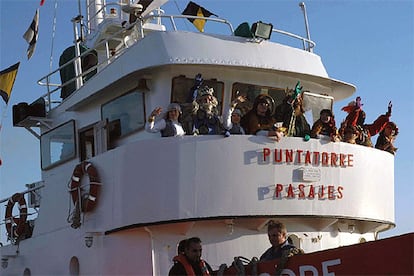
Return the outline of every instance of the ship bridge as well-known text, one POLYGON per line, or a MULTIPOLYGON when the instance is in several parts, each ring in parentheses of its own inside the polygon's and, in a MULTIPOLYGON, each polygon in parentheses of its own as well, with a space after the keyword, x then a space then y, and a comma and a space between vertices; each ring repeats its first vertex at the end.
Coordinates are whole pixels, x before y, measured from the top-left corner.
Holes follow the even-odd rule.
MULTIPOLYGON (((100 33, 90 33, 85 43, 77 44, 66 52, 68 56, 59 68, 38 81, 49 90, 39 101, 14 107, 14 125, 28 129, 40 140, 41 150, 42 185, 34 188, 42 195, 39 213, 34 222, 33 235, 1 251, 19 261, 15 248, 23 256, 32 255, 31 265, 42 262, 36 253, 42 250, 50 258, 58 256, 78 268, 80 256, 91 260, 81 273, 96 274, 96 267, 108 274, 140 272, 149 275, 166 275, 178 242, 185 237, 200 236, 203 241, 203 255, 216 268, 223 263, 230 263, 239 255, 258 256, 268 245, 266 225, 269 220, 276 219, 285 222, 294 245, 311 252, 377 239, 379 232, 394 227, 394 158, 392 154, 372 148, 341 142, 333 142, 326 138, 284 137, 279 141, 268 137, 252 135, 187 135, 180 137, 161 137, 159 133, 145 132, 145 124, 152 110, 158 107, 166 108, 171 102, 179 104, 185 114, 191 107, 191 95, 196 76, 201 74, 204 84, 214 89, 218 115, 222 119, 232 101, 242 95, 247 99, 240 107, 244 115, 251 108, 257 95, 264 94, 273 99, 273 106, 278 106, 298 83, 303 87, 304 108, 310 125, 317 120, 322 109, 332 109, 335 101, 351 97, 355 91, 354 85, 330 78, 319 56, 312 51, 314 44, 310 39, 294 36, 304 47, 293 47, 267 39, 237 35, 231 24, 224 19, 207 19, 225 25, 230 31, 228 35, 180 31, 175 23, 177 19, 200 18, 196 16, 168 16, 159 11, 141 16, 135 21, 122 24, 117 16, 130 10, 115 5, 115 10, 107 13, 92 27, 100 33), (51 236, 66 246, 63 253, 60 247, 49 248, 51 236), (173 24, 171 29, 163 23, 166 18, 173 24), (94 206, 85 208, 84 201, 94 206)), ((285 33, 272 29, 272 33, 285 33)))

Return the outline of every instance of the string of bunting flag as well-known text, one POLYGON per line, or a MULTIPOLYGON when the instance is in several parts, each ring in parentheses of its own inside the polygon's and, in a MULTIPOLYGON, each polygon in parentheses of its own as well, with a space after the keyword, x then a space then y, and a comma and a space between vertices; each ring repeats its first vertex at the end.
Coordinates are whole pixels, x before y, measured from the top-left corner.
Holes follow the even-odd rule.
MULTIPOLYGON (((12 91, 17 75, 20 64, 20 61, 1 71, 0 72, 0 96, 3 100, 5 104, 5 108, 2 108, 2 114, 0 120, 0 134, 2 127, 2 123, 11 95, 12 91)), ((26 53, 28 61, 31 58, 35 50, 38 37, 39 15, 39 8, 37 8, 31 24, 23 35, 23 37, 29 45, 26 53)), ((45 0, 40 0, 40 6, 44 5, 45 0)), ((2 160, 0 157, 0 167, 2 164, 2 160)))

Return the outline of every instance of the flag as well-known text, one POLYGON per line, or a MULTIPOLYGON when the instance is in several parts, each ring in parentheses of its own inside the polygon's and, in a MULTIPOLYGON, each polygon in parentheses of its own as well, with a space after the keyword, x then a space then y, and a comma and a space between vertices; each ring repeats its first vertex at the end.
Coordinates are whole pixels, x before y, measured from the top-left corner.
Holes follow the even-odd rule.
POLYGON ((7 104, 9 100, 11 93, 15 80, 20 62, 17 63, 4 70, 0 72, 0 95, 6 103, 7 104))
POLYGON ((161 7, 164 4, 170 0, 149 0, 151 1, 145 0, 147 1, 136 1, 140 4, 142 4, 144 9, 141 15, 143 17, 145 16, 156 9, 161 7))
MULTIPOLYGON (((182 13, 183 15, 187 15, 205 17, 209 17, 212 15, 216 16, 218 15, 212 13, 204 8, 195 3, 191 1, 190 1, 185 9, 182 13)), ((202 19, 198 19, 188 18, 188 20, 194 24, 197 29, 201 32, 204 32, 204 27, 206 20, 202 19)))
POLYGON ((44 6, 43 5, 45 1, 46 0, 41 0, 40 2, 40 6, 44 6))
POLYGON ((24 34, 23 37, 29 44, 27 51, 27 58, 30 59, 35 49, 36 44, 38 36, 38 31, 39 13, 39 9, 37 9, 35 15, 31 24, 27 30, 24 34))

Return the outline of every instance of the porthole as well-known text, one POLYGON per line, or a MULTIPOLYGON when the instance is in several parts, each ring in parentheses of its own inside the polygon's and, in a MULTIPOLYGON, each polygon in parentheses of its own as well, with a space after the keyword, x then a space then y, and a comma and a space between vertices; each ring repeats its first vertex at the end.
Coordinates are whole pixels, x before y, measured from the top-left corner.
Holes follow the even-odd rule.
POLYGON ((79 266, 79 259, 75 256, 73 256, 70 260, 69 267, 69 271, 71 276, 79 276, 80 271, 79 266))

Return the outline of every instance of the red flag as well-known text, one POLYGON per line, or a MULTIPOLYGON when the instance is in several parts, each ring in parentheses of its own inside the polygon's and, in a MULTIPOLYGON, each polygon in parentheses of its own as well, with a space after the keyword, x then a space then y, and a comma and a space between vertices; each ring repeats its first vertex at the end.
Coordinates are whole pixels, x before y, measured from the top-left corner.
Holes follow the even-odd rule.
POLYGON ((43 5, 45 1, 46 0, 41 0, 40 2, 40 6, 44 6, 43 5))

